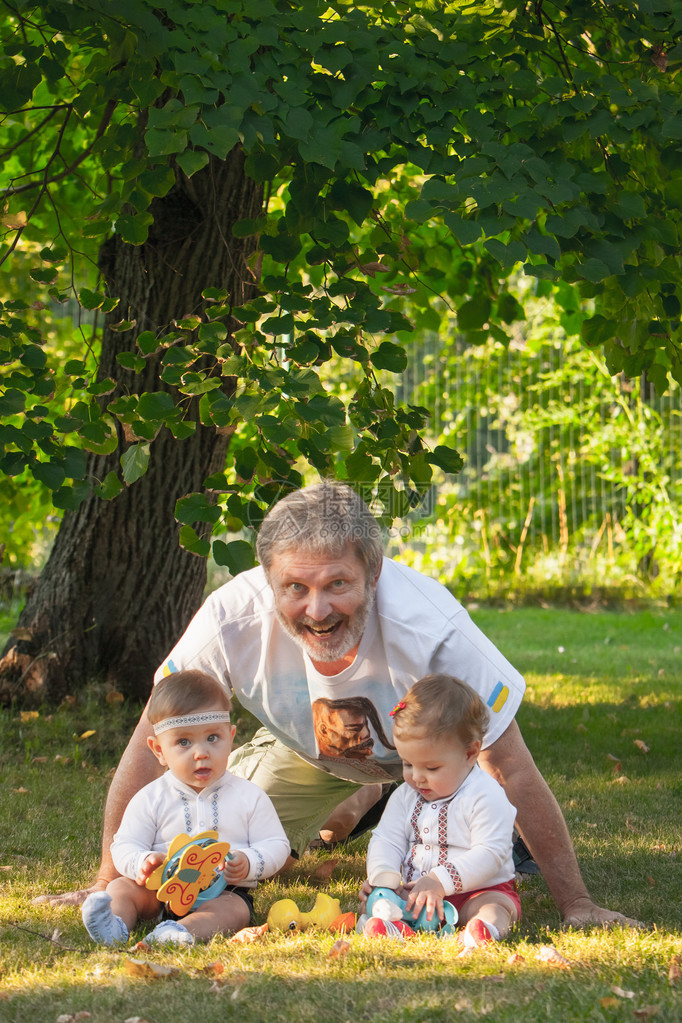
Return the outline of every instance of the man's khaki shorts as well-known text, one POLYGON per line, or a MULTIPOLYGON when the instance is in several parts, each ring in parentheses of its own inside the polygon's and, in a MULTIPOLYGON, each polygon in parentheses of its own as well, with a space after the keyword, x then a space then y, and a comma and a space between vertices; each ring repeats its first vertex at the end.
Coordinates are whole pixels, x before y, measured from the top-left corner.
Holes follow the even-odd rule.
POLYGON ((251 741, 236 749, 230 755, 228 768, 232 773, 255 783, 270 797, 295 854, 302 855, 311 839, 318 837, 319 831, 337 805, 359 789, 360 785, 338 778, 309 764, 288 748, 265 728, 260 728, 251 741))

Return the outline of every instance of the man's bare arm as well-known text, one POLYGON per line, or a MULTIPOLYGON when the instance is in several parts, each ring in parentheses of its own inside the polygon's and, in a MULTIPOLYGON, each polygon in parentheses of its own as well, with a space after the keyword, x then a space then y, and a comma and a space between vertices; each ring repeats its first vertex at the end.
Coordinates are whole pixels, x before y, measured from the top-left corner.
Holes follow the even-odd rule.
POLYGON ((145 785, 161 775, 164 772, 147 746, 147 737, 152 734, 152 727, 148 721, 145 709, 120 761, 108 793, 105 809, 102 842, 102 855, 101 864, 96 878, 88 888, 57 895, 42 895, 33 901, 58 905, 80 905, 91 892, 105 889, 109 881, 119 876, 111 857, 110 847, 125 809, 133 795, 145 785))
POLYGON ((573 926, 621 924, 635 926, 639 923, 615 912, 600 907, 593 902, 583 881, 568 830, 559 805, 535 764, 515 721, 489 748, 481 752, 479 759, 481 766, 503 786, 510 801, 517 808, 517 828, 539 867, 565 923, 573 926))

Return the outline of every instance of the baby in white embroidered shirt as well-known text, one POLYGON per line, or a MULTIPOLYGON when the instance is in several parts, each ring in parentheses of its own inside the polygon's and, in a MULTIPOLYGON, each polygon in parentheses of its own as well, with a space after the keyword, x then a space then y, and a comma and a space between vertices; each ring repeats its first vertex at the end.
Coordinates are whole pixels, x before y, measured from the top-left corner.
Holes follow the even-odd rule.
POLYGON ((410 910, 415 919, 425 907, 427 918, 444 917, 443 901, 455 904, 463 930, 457 934, 465 949, 504 937, 520 915, 520 902, 515 888, 512 842, 515 811, 500 785, 476 764, 489 719, 487 708, 471 687, 450 675, 432 675, 418 681, 392 711, 394 722, 393 741, 403 762, 404 784, 392 795, 369 844, 367 859, 368 878, 360 895, 366 897, 374 887, 390 887, 406 898, 405 918, 408 923, 410 910))

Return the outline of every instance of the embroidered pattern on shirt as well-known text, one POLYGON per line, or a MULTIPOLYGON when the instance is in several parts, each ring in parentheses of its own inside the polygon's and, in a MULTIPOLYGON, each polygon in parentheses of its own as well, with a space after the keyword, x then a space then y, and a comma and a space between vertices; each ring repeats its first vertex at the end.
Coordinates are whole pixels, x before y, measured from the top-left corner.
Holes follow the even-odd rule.
POLYGON ((265 869, 265 863, 264 858, 261 853, 258 849, 253 849, 250 851, 256 854, 258 862, 257 867, 255 873, 255 879, 259 879, 263 876, 265 869))
POLYGON ((438 837, 438 864, 443 866, 446 862, 448 842, 448 823, 449 801, 440 806, 438 813, 438 829, 437 833, 438 837))
POLYGON ((405 872, 406 874, 405 881, 409 883, 418 873, 414 864, 414 859, 416 848, 421 842, 421 838, 419 828, 419 819, 422 809, 426 802, 422 796, 418 795, 410 817, 409 824, 412 831, 412 840, 410 843, 410 850, 405 872))
POLYGON ((212 823, 212 830, 219 832, 218 821, 219 820, 218 813, 218 803, 219 791, 217 790, 211 795, 212 823))
POLYGON ((454 885, 454 892, 459 894, 463 889, 463 882, 455 866, 448 861, 444 861, 443 866, 444 866, 454 885))
POLYGON ((180 792, 180 795, 183 807, 183 814, 185 822, 185 830, 187 834, 192 834, 192 824, 190 808, 188 799, 185 793, 180 792))
POLYGON ((463 882, 455 866, 447 860, 448 840, 448 816, 451 800, 440 807, 438 818, 438 838, 439 848, 438 865, 445 868, 454 886, 454 892, 461 892, 463 888, 463 882))

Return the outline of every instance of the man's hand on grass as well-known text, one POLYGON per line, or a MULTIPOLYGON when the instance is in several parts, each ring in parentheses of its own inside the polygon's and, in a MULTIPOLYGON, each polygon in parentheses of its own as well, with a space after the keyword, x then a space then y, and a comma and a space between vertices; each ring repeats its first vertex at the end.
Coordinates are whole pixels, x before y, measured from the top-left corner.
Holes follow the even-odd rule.
POLYGON ((606 909, 597 905, 588 898, 584 898, 576 901, 567 907, 564 913, 563 920, 564 925, 568 927, 580 928, 592 925, 601 926, 606 928, 617 926, 640 928, 644 925, 637 919, 629 918, 618 912, 606 909))
POLYGON ((45 904, 58 907, 75 907, 80 906, 91 893, 105 890, 109 882, 109 878, 98 877, 88 888, 71 891, 59 894, 45 894, 35 897, 32 901, 34 905, 45 904))

